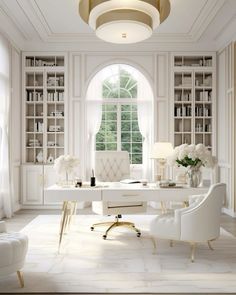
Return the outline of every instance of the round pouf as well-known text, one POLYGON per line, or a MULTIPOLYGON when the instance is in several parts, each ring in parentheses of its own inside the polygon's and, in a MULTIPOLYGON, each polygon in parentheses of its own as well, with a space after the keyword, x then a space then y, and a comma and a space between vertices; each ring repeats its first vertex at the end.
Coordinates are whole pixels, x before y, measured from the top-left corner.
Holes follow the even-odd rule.
POLYGON ((21 287, 25 286, 24 285, 24 282, 22 274, 20 271, 24 264, 26 255, 28 248, 28 238, 25 234, 19 233, 0 233, 0 274, 1 276, 6 275, 8 275, 12 273, 17 272, 21 287))

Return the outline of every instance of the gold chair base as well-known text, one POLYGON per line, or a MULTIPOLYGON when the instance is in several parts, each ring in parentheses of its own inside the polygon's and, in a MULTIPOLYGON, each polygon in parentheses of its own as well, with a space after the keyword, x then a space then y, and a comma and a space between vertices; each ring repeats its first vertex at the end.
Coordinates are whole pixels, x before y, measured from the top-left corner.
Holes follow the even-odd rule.
POLYGON ((106 239, 109 232, 116 227, 124 226, 125 227, 129 228, 133 230, 137 233, 137 237, 140 237, 141 235, 141 234, 140 230, 136 228, 134 223, 131 222, 119 221, 117 217, 115 222, 104 222, 93 224, 91 227, 92 232, 95 228, 95 227, 102 226, 108 226, 108 228, 103 236, 103 239, 106 239))

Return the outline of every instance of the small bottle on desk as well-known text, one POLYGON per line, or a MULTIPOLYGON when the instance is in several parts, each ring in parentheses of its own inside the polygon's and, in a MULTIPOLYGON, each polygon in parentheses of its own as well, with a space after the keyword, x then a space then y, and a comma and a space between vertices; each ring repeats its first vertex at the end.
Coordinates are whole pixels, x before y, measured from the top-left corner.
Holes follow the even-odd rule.
POLYGON ((96 186, 96 179, 94 175, 94 171, 92 168, 92 174, 90 184, 90 186, 96 186))

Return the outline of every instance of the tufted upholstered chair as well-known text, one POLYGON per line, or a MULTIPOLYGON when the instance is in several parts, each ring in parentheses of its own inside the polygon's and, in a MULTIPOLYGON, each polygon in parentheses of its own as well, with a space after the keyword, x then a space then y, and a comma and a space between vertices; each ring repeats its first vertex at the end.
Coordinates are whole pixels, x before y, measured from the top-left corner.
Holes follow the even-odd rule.
MULTIPOLYGON (((97 151, 95 157, 95 171, 96 179, 101 182, 118 182, 123 179, 130 178, 130 165, 129 156, 128 152, 124 151, 119 152, 117 151, 97 151)), ((135 201, 131 202, 109 202, 103 201, 101 202, 92 202, 92 208, 95 213, 102 215, 115 215, 117 219, 113 222, 108 222, 100 223, 92 225, 91 230, 98 226, 108 226, 108 228, 103 236, 104 239, 106 239, 108 232, 118 226, 125 226, 130 228, 136 231, 138 238, 142 233, 137 229, 133 223, 129 222, 122 222, 118 220, 121 218, 121 214, 132 214, 144 212, 146 211, 146 202, 135 201)))
POLYGON ((0 221, 0 276, 4 276, 16 272, 21 286, 23 289, 24 285, 24 281, 22 272, 20 271, 24 264, 27 251, 28 247, 28 238, 25 234, 16 232, 12 233, 7 233, 6 226, 4 221, 0 221))
POLYGON ((191 261, 194 262, 194 256, 195 248, 197 243, 207 242, 210 249, 213 250, 211 246, 210 242, 216 239, 220 234, 220 220, 221 210, 226 193, 226 185, 222 183, 211 185, 207 194, 201 195, 190 196, 189 201, 189 207, 175 210, 174 212, 158 216, 152 220, 150 227, 150 232, 154 239, 154 244, 156 248, 155 238, 168 239, 172 242, 174 240, 189 242, 191 246, 191 261))

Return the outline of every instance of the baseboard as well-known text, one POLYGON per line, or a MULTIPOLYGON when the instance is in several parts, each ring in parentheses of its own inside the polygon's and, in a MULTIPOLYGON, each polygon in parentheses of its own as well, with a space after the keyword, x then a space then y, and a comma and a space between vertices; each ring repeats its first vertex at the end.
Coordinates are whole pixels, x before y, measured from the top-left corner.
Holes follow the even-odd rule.
POLYGON ((226 207, 222 208, 222 212, 234 218, 236 218, 236 211, 235 213, 232 209, 224 208, 226 207))
POLYGON ((19 203, 15 203, 13 206, 13 212, 16 212, 20 210, 21 209, 21 205, 19 203))

